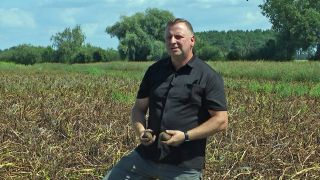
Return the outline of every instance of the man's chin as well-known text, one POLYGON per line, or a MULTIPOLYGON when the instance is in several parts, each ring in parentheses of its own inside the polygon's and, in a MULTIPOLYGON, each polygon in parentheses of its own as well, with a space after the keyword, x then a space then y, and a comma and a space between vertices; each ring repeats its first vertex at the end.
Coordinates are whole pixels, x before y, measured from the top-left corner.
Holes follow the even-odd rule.
POLYGON ((178 56, 176 57, 181 56, 182 53, 179 51, 172 51, 171 54, 171 56, 178 56))

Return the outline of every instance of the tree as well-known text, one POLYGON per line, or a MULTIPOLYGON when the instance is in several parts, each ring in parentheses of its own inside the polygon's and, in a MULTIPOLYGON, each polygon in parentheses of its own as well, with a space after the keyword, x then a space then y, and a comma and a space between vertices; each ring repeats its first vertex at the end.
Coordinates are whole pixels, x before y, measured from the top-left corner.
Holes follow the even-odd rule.
POLYGON ((87 63, 92 61, 92 54, 87 50, 90 48, 84 47, 83 47, 79 49, 75 55, 74 53, 74 56, 70 59, 70 63, 87 63))
POLYGON ((118 51, 117 51, 113 49, 109 49, 105 50, 99 47, 93 46, 90 44, 86 44, 85 46, 81 47, 77 53, 75 54, 71 60, 71 63, 86 63, 101 62, 105 62, 110 61, 117 60, 121 59, 119 57, 118 51))
POLYGON ((165 11, 154 8, 152 9, 148 9, 143 13, 139 12, 131 16, 124 16, 120 17, 120 21, 116 22, 115 24, 106 28, 106 32, 112 36, 110 37, 117 37, 120 43, 118 47, 118 50, 122 58, 127 58, 130 60, 146 60, 150 58, 158 57, 163 51, 157 51, 153 48, 160 47, 164 48, 164 46, 159 45, 159 42, 165 42, 163 37, 164 33, 164 29, 167 21, 175 17, 169 11, 165 11))
POLYGON ((13 50, 9 49, 3 49, 5 50, 1 51, 0 56, 0 61, 13 61, 11 60, 13 55, 13 50))
POLYGON ((105 55, 105 59, 102 60, 104 61, 111 61, 120 60, 119 52, 117 50, 110 48, 109 47, 106 51, 105 55))
POLYGON ((241 57, 239 52, 237 51, 232 50, 232 51, 229 52, 227 56, 227 59, 230 60, 239 60, 241 57))
POLYGON ((278 33, 276 33, 272 30, 258 30, 248 31, 237 30, 235 31, 216 31, 196 32, 196 40, 195 51, 198 56, 202 56, 204 60, 205 59, 220 59, 218 60, 227 59, 233 59, 231 60, 240 59, 246 59, 248 58, 253 60, 254 58, 259 59, 264 59, 263 54, 260 54, 260 49, 265 47, 267 42, 270 40, 275 40, 278 33), (206 46, 213 46, 209 47, 206 46))
POLYGON ((21 64, 29 65, 37 63, 48 62, 54 62, 54 58, 53 53, 54 55, 54 50, 49 46, 47 47, 35 46, 28 44, 21 44, 21 45, 10 47, 12 48, 6 49, 0 53, 0 60, 7 61, 9 61, 21 64))
POLYGON ((316 46, 317 50, 315 56, 316 59, 320 60, 320 0, 264 0, 264 3, 260 7, 262 10, 263 15, 267 16, 272 24, 274 30, 280 33, 280 38, 284 44, 283 46, 286 50, 286 58, 291 59, 297 50, 301 48, 305 50, 312 46, 316 46))
POLYGON ((33 46, 28 44, 23 44, 11 48, 9 49, 13 51, 12 56, 9 60, 14 62, 16 63, 28 65, 34 64, 38 62, 42 62, 41 56, 44 48, 38 47, 33 46))
POLYGON ((57 33, 51 37, 51 41, 53 41, 53 47, 56 48, 56 54, 59 61, 65 63, 70 63, 71 61, 78 52, 83 45, 84 44, 85 36, 81 29, 80 25, 76 25, 73 29, 69 28, 67 28, 62 32, 57 33))
POLYGON ((200 58, 204 60, 223 60, 224 58, 223 52, 218 47, 214 45, 210 45, 208 41, 203 41, 201 37, 197 38, 196 37, 196 42, 194 50, 194 53, 200 58))
POLYGON ((167 56, 167 54, 164 43, 161 41, 155 40, 151 45, 150 55, 147 58, 147 59, 152 60, 159 60, 167 56))
POLYGON ((54 56, 54 51, 51 46, 47 46, 43 51, 42 56, 42 62, 56 62, 56 60, 54 56))

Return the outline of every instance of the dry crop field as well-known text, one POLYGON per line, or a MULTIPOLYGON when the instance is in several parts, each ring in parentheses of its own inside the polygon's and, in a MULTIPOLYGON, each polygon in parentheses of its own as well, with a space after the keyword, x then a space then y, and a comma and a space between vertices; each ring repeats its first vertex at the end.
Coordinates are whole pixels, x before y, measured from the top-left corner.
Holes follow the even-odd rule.
MULTIPOLYGON (((139 143, 130 126, 130 112, 140 80, 146 68, 150 63, 115 63, 75 65, 44 64, 29 66, 23 66, 5 63, 0 63, 0 179, 101 179, 107 170, 115 164, 121 157, 129 152, 139 143)), ((302 65, 305 69, 301 74, 316 73, 312 76, 287 74, 288 78, 282 78, 286 73, 275 73, 269 77, 263 70, 264 76, 257 74, 240 74, 251 70, 240 67, 245 62, 228 62, 209 63, 224 75, 229 108, 229 127, 226 131, 213 136, 208 140, 206 161, 206 168, 204 172, 204 179, 320 179, 320 80, 319 63, 302 65), (230 68, 241 69, 234 72, 227 72, 230 68)), ((296 65, 270 64, 258 62, 257 66, 262 67, 271 66, 296 68, 296 65)))

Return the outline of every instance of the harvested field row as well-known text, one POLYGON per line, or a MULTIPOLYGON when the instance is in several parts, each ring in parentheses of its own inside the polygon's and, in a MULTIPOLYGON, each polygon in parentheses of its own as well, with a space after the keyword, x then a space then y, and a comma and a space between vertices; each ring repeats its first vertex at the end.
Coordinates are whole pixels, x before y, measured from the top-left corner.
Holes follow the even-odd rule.
MULTIPOLYGON (((99 75, 79 73, 53 73, 41 72, 31 73, 7 72, 1 73, 0 80, 0 179, 101 179, 107 170, 124 155, 134 148, 138 143, 130 126, 130 111, 139 82, 135 80, 117 78, 104 75, 99 75)), ((253 92, 246 89, 235 89, 227 88, 227 94, 229 106, 230 122, 228 130, 213 137, 208 141, 206 162, 205 179, 255 179, 259 178, 268 179, 315 179, 320 178, 320 112, 320 103, 319 98, 307 96, 298 96, 280 97, 271 93, 253 92)))

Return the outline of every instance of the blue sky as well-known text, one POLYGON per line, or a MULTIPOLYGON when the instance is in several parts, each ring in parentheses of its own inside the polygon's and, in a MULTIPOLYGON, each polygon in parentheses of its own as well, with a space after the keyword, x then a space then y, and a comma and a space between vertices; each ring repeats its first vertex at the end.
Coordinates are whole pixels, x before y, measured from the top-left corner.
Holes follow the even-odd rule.
POLYGON ((85 44, 87 43, 104 48, 116 48, 118 44, 118 40, 109 36, 105 31, 106 27, 112 25, 119 20, 121 15, 130 16, 137 12, 143 12, 148 8, 158 8, 163 10, 167 10, 173 13, 175 17, 181 17, 190 21, 193 25, 196 32, 212 30, 241 30, 270 29, 271 25, 266 17, 263 16, 258 5, 263 3, 263 0, 165 0, 1 0, 0 5, 0 49, 4 49, 21 44, 30 44, 38 46, 47 46, 53 44, 50 40, 51 36, 62 31, 68 27, 72 28, 79 24, 86 36, 85 44))

